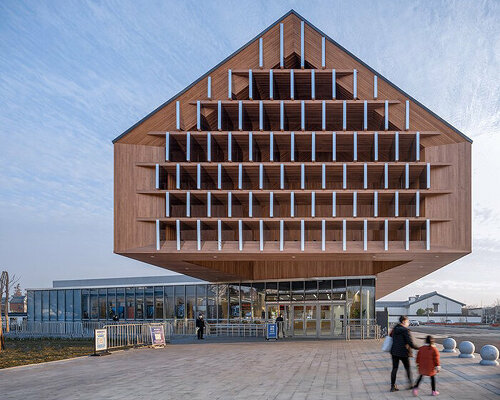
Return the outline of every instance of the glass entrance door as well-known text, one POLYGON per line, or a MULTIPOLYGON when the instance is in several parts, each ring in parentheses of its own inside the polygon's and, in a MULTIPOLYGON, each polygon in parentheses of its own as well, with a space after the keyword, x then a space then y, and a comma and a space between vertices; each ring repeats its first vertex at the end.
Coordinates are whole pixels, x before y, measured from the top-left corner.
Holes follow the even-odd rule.
POLYGON ((338 305, 336 304, 330 307, 332 307, 332 325, 333 331, 332 333, 334 337, 344 336, 345 311, 345 306, 344 304, 338 305))
POLYGON ((268 321, 275 322, 275 321, 278 316, 278 305, 276 304, 267 304, 266 307, 266 317, 268 321))
POLYGON ((333 325, 332 320, 332 305, 328 304, 326 305, 325 304, 318 306, 320 307, 319 326, 319 336, 332 336, 332 329, 333 325))
POLYGON ((305 306, 301 305, 293 305, 293 336, 303 336, 304 334, 304 324, 305 310, 305 306))
POLYGON ((305 308, 305 321, 306 333, 305 331, 306 336, 318 336, 317 311, 317 306, 315 305, 306 305, 305 308))

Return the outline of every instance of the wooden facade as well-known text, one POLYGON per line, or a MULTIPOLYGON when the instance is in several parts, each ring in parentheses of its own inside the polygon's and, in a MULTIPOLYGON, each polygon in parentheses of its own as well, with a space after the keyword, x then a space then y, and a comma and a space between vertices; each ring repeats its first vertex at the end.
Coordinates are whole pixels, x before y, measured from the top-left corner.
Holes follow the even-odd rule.
POLYGON ((347 51, 292 10, 243 47, 115 140, 114 251, 119 254, 208 281, 291 279, 346 276, 377 276, 377 299, 471 252, 471 142, 468 138, 347 51))

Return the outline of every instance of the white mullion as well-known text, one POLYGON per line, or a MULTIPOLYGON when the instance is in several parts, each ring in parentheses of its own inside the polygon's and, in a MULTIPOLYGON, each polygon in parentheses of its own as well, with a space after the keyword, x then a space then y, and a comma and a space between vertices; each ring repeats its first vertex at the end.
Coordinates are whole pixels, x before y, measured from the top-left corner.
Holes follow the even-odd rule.
POLYGON ((196 111, 197 118, 197 122, 196 127, 197 125, 197 130, 200 131, 201 129, 201 103, 198 99, 196 103, 197 109, 197 113, 196 111))
POLYGON ((284 249, 284 221, 282 220, 280 220, 280 251, 283 251, 284 249))
POLYGON ((271 68, 269 71, 269 97, 272 101, 274 96, 273 83, 273 71, 271 68))
POLYGON ((301 68, 304 68, 305 66, 305 53, 304 55, 305 49, 305 34, 304 21, 301 21, 301 45, 300 49, 301 53, 301 68))
POLYGON ((259 130, 262 131, 263 129, 264 120, 263 111, 263 103, 260 99, 259 104, 259 130))
POLYGON ((280 23, 280 68, 284 68, 284 27, 283 23, 280 23))
POLYGON ((405 249, 407 252, 410 248, 410 228, 409 221, 407 218, 405 221, 405 249))
POLYGON ((211 87, 211 78, 212 77, 208 76, 207 81, 207 98, 210 99, 212 98, 211 87))
POLYGON ((375 75, 373 81, 373 98, 376 99, 377 99, 378 95, 378 79, 377 75, 375 75))
POLYGON ((305 166, 302 162, 301 167, 301 189, 305 189, 305 166))
POLYGON ((321 68, 324 69, 325 69, 326 65, 326 39, 323 35, 322 40, 322 55, 321 68))
POLYGON ((197 189, 201 189, 201 166, 198 162, 197 167, 197 189))
POLYGON ((285 181, 285 177, 284 164, 280 164, 280 189, 283 190, 285 185, 284 183, 285 181))
POLYGON ((170 161, 170 134, 171 133, 167 132, 165 134, 165 159, 166 161, 170 161))
POLYGON ((322 233, 321 250, 324 251, 326 250, 326 222, 324 219, 321 221, 322 233))
POLYGON ((311 69, 311 99, 314 100, 315 98, 315 70, 313 69, 311 69))
POLYGON ((273 132, 270 132, 269 137, 269 157, 270 161, 274 161, 274 137, 273 132))
POLYGON ((239 239, 239 251, 242 251, 243 249, 243 231, 242 220, 238 220, 239 239))
POLYGON ((211 214, 211 193, 209 190, 207 193, 207 217, 211 218, 209 217, 213 216, 211 214))
POLYGON ((249 87, 249 99, 252 100, 253 100, 253 74, 252 69, 249 69, 248 75, 249 73, 249 79, 248 83, 249 87))
POLYGON ((232 192, 229 191, 227 194, 227 214, 228 218, 232 218, 232 192))
POLYGON ((251 219, 253 216, 253 195, 251 191, 250 191, 248 195, 248 215, 251 219))
POLYGON ((260 241, 259 246, 260 251, 263 251, 264 249, 264 233, 263 220, 259 220, 259 243, 260 241))
POLYGON ((357 143, 357 131, 353 132, 353 161, 357 161, 358 156, 357 152, 358 148, 357 143))
POLYGON ((427 177, 426 180, 426 188, 429 189, 431 188, 431 172, 430 163, 427 163, 426 166, 427 177))
POLYGON ((387 251, 388 249, 388 221, 389 220, 385 219, 384 224, 384 250, 387 251))
POLYGON ((294 217, 295 216, 294 201, 294 192, 291 192, 290 195, 290 217, 294 217))
POLYGON ((160 187, 160 167, 158 163, 155 166, 155 189, 159 189, 160 187))
POLYGON ((416 133, 415 145, 416 145, 415 151, 416 157, 416 161, 420 161, 420 133, 418 130, 416 133))
POLYGON ((180 107, 180 102, 178 101, 176 101, 176 130, 180 131, 181 129, 181 124, 180 107))
POLYGON ((165 194, 165 215, 166 217, 170 217, 170 195, 168 191, 165 194))
POLYGON ((384 189, 388 189, 389 184, 388 163, 384 163, 384 189))
POLYGON ((336 217, 336 192, 332 192, 332 217, 336 217))
POLYGON ((347 167, 346 163, 343 163, 343 189, 347 189, 347 167))
POLYGON ((399 161, 399 132, 395 132, 395 161, 399 161))
POLYGON ((326 129, 326 102, 324 99, 322 102, 322 130, 325 131, 326 129))
POLYGON ((420 217, 420 191, 418 191, 416 192, 415 205, 415 209, 416 217, 420 217))
POLYGON ((368 128, 368 105, 367 100, 364 100, 364 114, 363 129, 366 131, 368 128))
POLYGON ((263 38, 259 38, 259 68, 263 69, 263 38))
POLYGON ((251 132, 249 132, 249 138, 248 136, 249 144, 249 161, 253 161, 253 133, 251 132))
POLYGON ((295 147, 294 132, 291 132, 291 134, 290 139, 291 137, 290 144, 290 157, 291 161, 295 161, 295 147))
POLYGON ((230 132, 228 132, 227 137, 227 146, 228 158, 227 156, 228 161, 232 162, 232 133, 230 132))
POLYGON ((294 71, 292 68, 290 71, 290 99, 293 100, 294 100, 294 71))
POLYGON ((368 220, 364 219, 363 226, 364 235, 363 236, 363 250, 366 251, 367 251, 367 245, 368 239, 367 241, 368 232, 367 225, 367 221, 368 220))
POLYGON ((222 250, 222 221, 219 219, 217 222, 218 239, 217 242, 218 249, 219 251, 222 250))
POLYGON ((238 168, 238 189, 242 190, 243 174, 243 168, 242 163, 239 163, 238 168))
POLYGON ((311 192, 311 217, 315 217, 315 191, 311 192))
POLYGON ((217 169, 218 167, 217 184, 217 189, 221 189, 222 187, 222 166, 219 162, 217 169))
POLYGON ((264 174, 264 168, 262 163, 260 163, 259 166, 259 189, 263 190, 264 174))
POLYGON ((367 164, 365 161, 363 168, 363 173, 364 177, 363 182, 363 188, 366 189, 368 188, 368 175, 367 168, 367 164))
POLYGON ((315 132, 312 132, 311 135, 311 161, 316 161, 316 136, 315 132))
POLYGON ((326 189, 326 166, 323 162, 322 167, 322 189, 326 189))
POLYGON ((431 246, 430 231, 430 219, 427 219, 426 222, 426 250, 430 250, 431 246))
POLYGON ((410 183, 410 178, 409 163, 406 163, 405 166, 405 189, 409 189, 410 183))
POLYGON ((336 161, 336 132, 332 132, 332 161, 336 161))
POLYGON ((305 245, 305 224, 304 220, 301 220, 300 223, 300 250, 303 251, 304 251, 305 245))
POLYGON ((211 159, 211 133, 209 132, 207 132, 207 137, 206 141, 207 145, 207 161, 209 162, 213 161, 211 159))
POLYGON ((378 161, 378 132, 374 132, 374 161, 378 161))
POLYGON ((161 248, 160 231, 160 222, 157 218, 156 221, 156 249, 158 252, 161 248))
POLYGON ((301 130, 304 131, 305 129, 305 101, 303 100, 301 100, 301 130))
POLYGON ((345 100, 343 102, 343 118, 342 122, 343 130, 345 131, 347 128, 347 104, 345 100))
POLYGON ((241 131, 243 128, 243 104, 241 100, 238 103, 238 129, 241 131))
POLYGON ((282 99, 280 102, 280 130, 283 131, 284 129, 284 102, 282 99))
POLYGON ((357 217, 357 191, 353 192, 353 217, 357 217))
POLYGON ((342 250, 345 251, 346 251, 346 221, 347 220, 343 219, 342 224, 343 229, 342 242, 342 250))
POLYGON ((384 129, 387 131, 389 128, 389 104, 387 100, 386 100, 384 104, 384 129))
POLYGON ((217 113, 218 117, 217 122, 218 130, 221 131, 222 129, 222 103, 219 99, 217 105, 218 115, 217 113))
POLYGON ((357 71, 355 68, 353 71, 353 98, 354 100, 357 99, 357 71))
POLYGON ((399 192, 397 191, 395 191, 394 204, 394 215, 395 217, 399 217, 399 192))
POLYGON ((191 217, 191 212, 190 195, 190 191, 186 192, 186 217, 191 217))
POLYGON ((332 99, 336 99, 336 70, 334 69, 332 69, 332 99))
POLYGON ((410 122, 410 104, 409 100, 406 100, 405 107, 405 130, 409 130, 410 122))
POLYGON ((270 218, 274 217, 274 193, 272 192, 270 192, 269 197, 269 216, 270 218))
POLYGON ((187 132, 186 135, 186 161, 190 161, 190 155, 191 141, 191 137, 190 132, 187 132))
POLYGON ((177 219, 176 222, 176 247, 177 251, 180 251, 181 249, 181 233, 180 224, 180 220, 177 219))
POLYGON ((230 68, 228 71, 228 99, 232 100, 232 72, 230 68))
POLYGON ((202 240, 201 239, 201 222, 198 218, 197 223, 197 250, 200 251, 202 246, 201 245, 202 240))
POLYGON ((374 217, 378 217, 378 193, 376 190, 374 193, 374 217))
POLYGON ((176 165, 176 189, 180 189, 180 176, 181 174, 180 169, 180 165, 178 162, 176 165))

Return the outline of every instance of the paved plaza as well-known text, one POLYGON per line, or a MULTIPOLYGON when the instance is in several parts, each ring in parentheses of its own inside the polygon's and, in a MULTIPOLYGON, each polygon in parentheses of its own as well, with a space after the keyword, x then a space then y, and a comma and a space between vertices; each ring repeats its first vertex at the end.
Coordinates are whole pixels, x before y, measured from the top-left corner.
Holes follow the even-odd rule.
MULTIPOLYGON (((238 399, 392 399, 413 398, 407 389, 393 394, 389 392, 390 359, 388 354, 380 351, 381 341, 350 341, 314 340, 267 342, 260 338, 249 341, 234 339, 209 338, 201 343, 187 338, 162 349, 143 348, 116 352, 106 357, 86 357, 44 364, 0 370, 0 399, 238 399)), ((500 399, 500 367, 487 367, 478 365, 479 359, 459 359, 455 354, 441 354, 443 369, 437 379, 442 399, 500 399)), ((430 398, 430 384, 427 378, 421 386, 421 398, 430 398)), ((401 390, 407 386, 404 370, 399 369, 398 380, 401 390)))

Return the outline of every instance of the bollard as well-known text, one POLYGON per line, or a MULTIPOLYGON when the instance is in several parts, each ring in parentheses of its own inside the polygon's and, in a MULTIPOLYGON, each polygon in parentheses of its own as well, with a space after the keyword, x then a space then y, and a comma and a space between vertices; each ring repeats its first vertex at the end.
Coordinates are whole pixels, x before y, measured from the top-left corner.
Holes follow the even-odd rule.
POLYGON ((475 350, 475 347, 473 343, 469 341, 464 341, 459 344, 459 349, 460 353, 458 357, 461 358, 475 358, 474 354, 473 354, 475 350))
POLYGON ((442 352, 447 353, 456 353, 456 341, 452 338, 447 338, 443 340, 443 344, 444 350, 443 348, 442 352))
POLYGON ((482 359, 480 362, 481 365, 490 365, 495 366, 499 365, 499 362, 497 361, 499 357, 499 351, 495 346, 491 345, 486 345, 482 347, 480 351, 480 355, 482 359))

